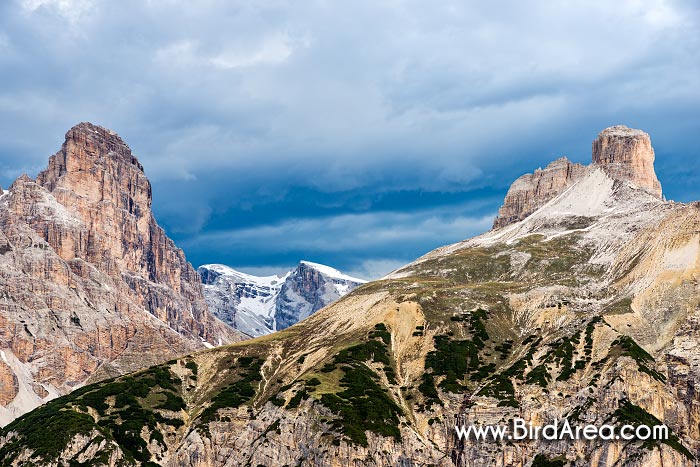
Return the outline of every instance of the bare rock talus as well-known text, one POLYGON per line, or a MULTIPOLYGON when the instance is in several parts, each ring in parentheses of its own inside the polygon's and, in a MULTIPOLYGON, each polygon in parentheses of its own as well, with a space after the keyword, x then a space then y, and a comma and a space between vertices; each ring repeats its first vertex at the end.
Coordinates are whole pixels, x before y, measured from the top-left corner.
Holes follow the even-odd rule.
POLYGON ((650 192, 658 198, 662 198, 662 189, 654 170, 655 154, 648 134, 638 129, 631 129, 623 125, 619 125, 605 128, 592 143, 592 162, 605 170, 613 179, 626 180, 650 192))
POLYGON ((538 169, 532 174, 526 174, 518 178, 510 187, 496 218, 493 227, 498 228, 517 222, 525 218, 549 201, 561 193, 578 180, 584 176, 586 170, 583 165, 571 162, 565 156, 549 164, 544 170, 538 169))

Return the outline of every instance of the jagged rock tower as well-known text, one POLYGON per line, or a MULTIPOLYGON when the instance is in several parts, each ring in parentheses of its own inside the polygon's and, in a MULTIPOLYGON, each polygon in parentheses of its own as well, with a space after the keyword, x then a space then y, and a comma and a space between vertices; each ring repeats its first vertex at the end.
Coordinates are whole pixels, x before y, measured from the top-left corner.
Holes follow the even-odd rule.
POLYGON ((141 165, 121 138, 108 129, 82 122, 67 132, 62 149, 50 158, 48 166, 34 181, 26 175, 20 176, 0 198, 0 379, 0 423, 4 423, 49 399, 68 392, 85 383, 135 370, 204 347, 206 343, 217 344, 241 340, 242 336, 214 317, 207 309, 197 273, 155 220, 151 208, 151 187, 141 165))
POLYGON ((662 189, 654 170, 654 164, 655 156, 649 135, 641 130, 631 129, 623 125, 618 125, 604 129, 592 143, 592 163, 604 169, 613 179, 627 180, 637 186, 645 189, 657 197, 662 199, 662 189))

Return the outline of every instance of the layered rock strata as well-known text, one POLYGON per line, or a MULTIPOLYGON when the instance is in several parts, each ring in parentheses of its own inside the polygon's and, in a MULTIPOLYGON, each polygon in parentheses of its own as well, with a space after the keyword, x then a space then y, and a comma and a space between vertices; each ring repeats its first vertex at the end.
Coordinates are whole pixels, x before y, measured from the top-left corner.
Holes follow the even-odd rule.
POLYGON ((601 167, 614 179, 626 180, 648 191, 658 198, 662 198, 662 190, 661 185, 655 173, 654 166, 655 155, 649 135, 641 130, 631 129, 623 125, 619 125, 604 129, 592 143, 592 163, 601 167))

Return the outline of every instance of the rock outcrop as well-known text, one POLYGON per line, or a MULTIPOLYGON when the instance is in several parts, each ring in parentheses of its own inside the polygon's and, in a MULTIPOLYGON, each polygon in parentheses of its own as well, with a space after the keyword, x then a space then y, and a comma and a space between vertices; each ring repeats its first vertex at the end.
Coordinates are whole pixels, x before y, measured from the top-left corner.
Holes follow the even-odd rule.
POLYGON ((543 170, 538 169, 532 174, 526 174, 517 179, 510 187, 494 221, 493 228, 497 229, 523 220, 545 204, 563 192, 574 183, 584 177, 589 171, 599 167, 613 179, 627 181, 661 199, 662 189, 654 170, 655 157, 649 135, 641 130, 631 129, 622 124, 604 129, 592 143, 592 164, 588 167, 574 163, 563 157, 551 163, 543 170))
POLYGON ((532 174, 526 174, 517 179, 511 186, 494 222, 493 227, 498 228, 520 221, 531 214, 581 178, 586 173, 586 169, 583 165, 571 162, 566 157, 562 157, 549 164, 544 170, 538 169, 532 174))
POLYGON ((151 186, 141 166, 128 147, 116 134, 98 126, 83 122, 70 130, 60 151, 50 158, 48 168, 34 180, 25 175, 18 178, 0 199, 0 346, 3 361, 0 370, 0 419, 4 423, 50 398, 68 392, 83 383, 135 370, 205 346, 205 342, 215 344, 240 340, 241 336, 209 313, 196 272, 156 222, 151 210, 151 186))
POLYGON ((662 189, 654 170, 654 164, 655 156, 649 135, 641 130, 631 129, 623 125, 619 125, 604 129, 592 143, 592 158, 593 164, 601 166, 613 179, 626 180, 642 188, 647 190, 658 198, 662 198, 662 189))

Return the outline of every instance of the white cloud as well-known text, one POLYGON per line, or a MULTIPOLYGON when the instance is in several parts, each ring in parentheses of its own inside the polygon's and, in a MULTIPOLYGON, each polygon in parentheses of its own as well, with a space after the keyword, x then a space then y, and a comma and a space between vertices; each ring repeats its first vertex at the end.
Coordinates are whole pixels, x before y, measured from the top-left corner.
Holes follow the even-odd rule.
POLYGON ((239 44, 233 43, 224 44, 215 48, 223 49, 219 51, 208 50, 206 46, 193 39, 180 40, 166 45, 155 51, 156 59, 164 65, 185 68, 206 67, 224 70, 229 70, 268 65, 278 65, 287 62, 297 48, 308 46, 308 42, 304 40, 295 40, 287 34, 274 33, 254 43, 239 44))
POLYGON ((67 20, 71 23, 75 23, 91 11, 97 6, 95 0, 21 0, 21 4, 25 10, 31 13, 35 12, 39 10, 44 10, 56 13, 67 20))
POLYGON ((288 36, 281 34, 265 39, 262 43, 251 50, 242 50, 230 49, 208 59, 208 62, 214 66, 225 69, 230 69, 254 66, 259 65, 270 65, 283 63, 287 61, 292 54, 294 50, 291 40, 288 36))

